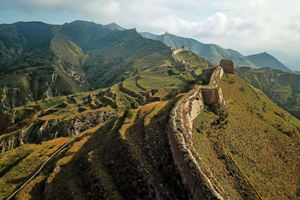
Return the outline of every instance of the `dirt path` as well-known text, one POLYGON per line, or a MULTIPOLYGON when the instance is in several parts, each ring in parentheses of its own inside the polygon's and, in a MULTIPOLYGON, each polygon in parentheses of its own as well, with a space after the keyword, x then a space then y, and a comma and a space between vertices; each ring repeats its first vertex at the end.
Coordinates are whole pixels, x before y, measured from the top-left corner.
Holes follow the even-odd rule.
POLYGON ((24 183, 13 193, 6 199, 9 200, 10 200, 14 198, 16 194, 20 191, 32 180, 37 176, 49 161, 56 155, 60 152, 69 144, 75 140, 75 138, 74 138, 70 140, 57 149, 41 166, 28 180, 24 183))

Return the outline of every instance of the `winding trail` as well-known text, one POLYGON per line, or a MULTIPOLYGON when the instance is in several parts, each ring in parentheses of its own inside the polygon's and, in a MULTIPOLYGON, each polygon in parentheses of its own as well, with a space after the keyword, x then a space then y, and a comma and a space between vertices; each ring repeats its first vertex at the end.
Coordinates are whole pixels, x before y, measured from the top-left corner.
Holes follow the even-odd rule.
POLYGON ((69 144, 75 140, 77 138, 74 138, 70 140, 65 143, 54 152, 41 166, 28 180, 24 183, 13 193, 6 199, 9 200, 10 200, 14 198, 16 194, 20 191, 31 181, 37 176, 49 161, 56 155, 60 152, 69 144))

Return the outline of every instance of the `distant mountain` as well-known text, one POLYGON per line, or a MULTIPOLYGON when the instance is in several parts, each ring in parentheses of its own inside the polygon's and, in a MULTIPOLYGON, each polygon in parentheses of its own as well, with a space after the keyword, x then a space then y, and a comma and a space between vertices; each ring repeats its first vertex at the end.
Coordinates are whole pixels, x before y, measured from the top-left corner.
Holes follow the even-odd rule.
POLYGON ((277 59, 271 55, 265 52, 257 54, 247 56, 248 59, 253 63, 259 67, 263 68, 264 67, 268 67, 274 69, 280 70, 286 72, 292 72, 292 70, 291 70, 284 65, 277 59))
POLYGON ((105 27, 112 30, 125 30, 125 28, 124 28, 113 22, 114 23, 111 23, 106 25, 102 25, 105 27))
POLYGON ((171 59, 171 50, 160 42, 147 39, 138 34, 135 29, 124 29, 114 23, 106 25, 102 25, 91 22, 83 21, 78 20, 70 23, 66 23, 62 25, 52 25, 39 22, 20 22, 12 24, 0 24, 0 113, 4 110, 8 110, 14 107, 23 105, 29 102, 49 97, 65 95, 86 91, 99 88, 109 87, 113 84, 122 80, 141 68, 152 67, 166 59, 171 59), (146 56, 154 58, 143 60, 146 56))
POLYGON ((54 199, 59 200, 70 199, 105 199, 118 200, 125 199, 162 200, 175 199, 189 200, 204 199, 233 199, 237 200, 284 199, 297 199, 300 190, 299 173, 300 121, 271 101, 261 90, 265 91, 276 102, 295 114, 299 113, 300 87, 299 76, 268 68, 256 69, 241 67, 236 69, 237 73, 246 80, 262 90, 255 88, 234 74, 226 73, 223 77, 220 65, 216 67, 205 59, 190 51, 179 51, 175 54, 162 42, 145 38, 138 34, 135 29, 124 30, 114 24, 103 25, 82 21, 76 21, 62 25, 53 25, 37 22, 19 23, 7 25, 0 25, 0 199, 54 199))
POLYGON ((242 67, 236 69, 237 74, 242 78, 251 84, 255 87, 263 91, 266 95, 280 106, 285 109, 291 113, 299 119, 300 119, 300 75, 284 72, 270 68, 266 68, 254 69, 247 67, 242 67))
POLYGON ((295 74, 300 74, 300 71, 294 71, 295 74))
POLYGON ((233 60, 236 66, 243 66, 256 67, 247 57, 236 51, 231 49, 226 49, 219 46, 215 44, 205 44, 193 39, 189 38, 180 37, 169 33, 166 33, 162 35, 157 35, 145 32, 142 32, 141 35, 147 38, 160 41, 162 42, 173 49, 179 48, 182 46, 188 46, 189 50, 206 59, 215 64, 219 64, 220 60, 223 59, 228 59, 233 60))

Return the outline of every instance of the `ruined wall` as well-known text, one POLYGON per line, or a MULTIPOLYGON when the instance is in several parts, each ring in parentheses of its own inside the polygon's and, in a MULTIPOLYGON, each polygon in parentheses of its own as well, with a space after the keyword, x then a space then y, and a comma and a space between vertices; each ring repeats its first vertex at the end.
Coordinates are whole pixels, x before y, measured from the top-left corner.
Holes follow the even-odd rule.
POLYGON ((223 97, 223 95, 222 90, 223 89, 215 87, 217 88, 207 88, 209 89, 204 88, 202 89, 202 93, 204 101, 206 105, 211 105, 215 103, 220 103, 218 104, 224 105, 225 103, 223 97))
POLYGON ((217 83, 222 77, 224 73, 222 67, 217 67, 211 76, 210 81, 208 86, 197 86, 178 101, 172 110, 167 131, 174 161, 178 168, 184 185, 189 191, 191 195, 190 199, 196 200, 201 199, 214 199, 219 200, 224 199, 224 193, 217 180, 213 176, 210 170, 202 160, 198 153, 194 150, 192 138, 193 120, 204 110, 204 104, 218 103, 224 105, 225 102, 223 98, 222 89, 217 87, 217 83))
POLYGON ((202 93, 204 101, 206 105, 211 105, 215 103, 218 103, 222 105, 225 105, 225 101, 224 101, 222 89, 217 86, 218 81, 223 77, 224 73, 223 68, 220 66, 218 66, 211 75, 209 83, 207 87, 202 87, 202 93))
POLYGON ((223 77, 224 73, 224 71, 222 67, 220 66, 218 66, 213 72, 210 78, 210 80, 208 86, 216 87, 217 86, 217 82, 223 77))
POLYGON ((220 61, 220 65, 223 69, 225 73, 229 73, 234 74, 234 65, 233 61, 229 60, 226 60, 224 59, 220 61))
POLYGON ((172 53, 174 54, 172 55, 175 55, 183 51, 187 51, 188 49, 188 47, 186 46, 184 46, 175 50, 174 49, 172 53))

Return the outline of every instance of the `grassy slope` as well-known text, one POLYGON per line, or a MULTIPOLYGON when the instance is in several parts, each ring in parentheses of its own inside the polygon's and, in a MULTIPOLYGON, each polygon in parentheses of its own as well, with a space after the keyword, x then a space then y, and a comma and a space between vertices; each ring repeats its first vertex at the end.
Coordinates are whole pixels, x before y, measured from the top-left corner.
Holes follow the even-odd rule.
MULTIPOLYGON (((88 191, 113 198, 121 199, 128 195, 135 199, 139 197, 150 198, 145 192, 149 189, 146 183, 150 181, 150 190, 156 189, 162 197, 183 198, 186 194, 180 186, 178 175, 170 174, 169 171, 175 171, 165 133, 165 125, 168 119, 170 110, 174 102, 167 101, 151 103, 135 109, 139 105, 144 93, 155 89, 154 97, 162 99, 173 99, 181 91, 186 90, 189 85, 186 74, 191 74, 192 70, 199 69, 212 65, 201 59, 193 57, 196 61, 202 61, 187 71, 179 61, 167 62, 153 62, 160 64, 152 66, 153 60, 149 57, 149 66, 142 68, 143 59, 138 60, 135 64, 141 70, 137 75, 109 88, 65 96, 53 97, 30 103, 24 106, 13 108, 13 114, 7 116, 7 121, 15 121, 1 133, 0 141, 27 127, 37 118, 45 120, 58 119, 65 120, 84 117, 88 113, 92 113, 101 110, 109 110, 118 108, 120 112, 120 119, 112 121, 102 127, 92 127, 84 133, 78 135, 71 148, 62 153, 29 185, 18 195, 17 199, 26 199, 40 195, 44 195, 50 198, 55 198, 64 191, 63 199, 75 194, 84 198, 88 191), (122 112, 131 108, 134 115, 122 118, 122 112), (49 192, 45 189, 44 194, 40 193, 44 184, 49 185, 45 188, 55 188, 49 192), (88 189, 87 185, 95 183, 99 183, 99 187, 88 189), (176 69, 179 74, 170 74, 169 69, 176 69), (116 160, 115 167, 110 164, 111 159, 116 160), (86 170, 78 171, 85 165, 89 166, 86 170), (136 188, 140 188, 140 192, 136 193, 136 188), (78 108, 84 108, 83 112, 78 108), (123 152, 121 158, 119 152, 123 152), (125 172, 119 170, 125 168, 125 172), (83 182, 82 186, 77 184, 83 182), (95 180, 89 177, 94 176, 95 180), (70 180, 67 184, 65 180, 70 180), (151 171, 150 175, 147 171, 151 171)), ((11 154, 22 157, 19 149, 29 149, 30 143, 2 154, 3 156, 11 154)), ((7 196, 15 186, 21 184, 21 180, 14 185, 5 182, 7 189, 2 195, 7 196)), ((5 174, 14 173, 17 168, 6 169, 5 174)), ((6 159, 3 163, 10 165, 15 161, 6 159)), ((45 144, 36 145, 39 148, 46 148, 45 144)), ((154 194, 149 194, 152 198, 154 194)), ((22 158, 20 162, 26 159, 22 158)), ((29 176, 26 172, 24 175, 29 176)))
POLYGON ((147 68, 157 67, 161 65, 170 65, 173 60, 170 49, 159 42, 146 39, 141 36, 134 30, 124 30, 114 24, 105 26, 83 21, 77 21, 62 25, 50 25, 37 22, 27 23, 19 23, 7 25, 0 25, 0 54, 3 58, 0 62, 0 112, 10 110, 11 108, 23 105, 27 103, 48 97, 66 95, 93 89, 109 87, 122 80, 147 68))
POLYGON ((0 70, 0 92, 1 100, 0 111, 23 105, 29 102, 35 101, 47 97, 65 95, 85 91, 89 88, 89 85, 85 79, 84 74, 79 67, 80 63, 84 56, 81 50, 76 45, 62 37, 57 37, 49 41, 49 46, 45 46, 42 48, 29 51, 28 50, 20 55, 16 55, 16 61, 7 66, 2 70, 0 70))
MULTIPOLYGON (((174 99, 177 94, 188 89, 192 82, 198 80, 197 72, 201 73, 202 69, 212 65, 188 52, 181 52, 174 60, 163 57, 153 62, 153 55, 138 58, 131 65, 137 69, 135 75, 109 88, 66 96, 48 98, 19 107, 15 108, 12 117, 17 123, 7 128, 0 140, 10 134, 31 124, 35 114, 41 111, 46 114, 40 118, 47 120, 52 119, 71 119, 75 117, 82 117, 85 113, 94 112, 100 109, 105 109, 109 110, 119 108, 119 119, 114 119, 105 124, 90 128, 84 133, 78 135, 76 141, 56 158, 35 180, 18 195, 16 199, 28 199, 40 196, 50 199, 67 199, 76 196, 82 199, 101 198, 106 197, 116 199, 152 199, 156 194, 163 198, 186 198, 184 189, 180 187, 179 177, 173 173, 175 170, 167 140, 164 127, 167 122, 170 110, 174 102, 169 100, 174 99), (167 101, 148 103, 136 109, 136 102, 138 106, 144 92, 149 92, 156 89, 154 96, 167 101), (122 112, 130 108, 130 114, 122 112), (148 191, 154 192, 149 195, 148 191)), ((219 116, 206 111, 204 118, 197 119, 194 134, 195 146, 205 161, 218 176, 219 180, 230 196, 238 198, 252 195, 255 191, 264 198, 275 196, 281 199, 294 197, 297 185, 296 174, 299 160, 296 156, 299 151, 299 121, 292 117, 273 103, 260 92, 234 76, 230 75, 221 83, 227 104, 226 110, 229 114, 226 126, 224 121, 215 126, 210 124, 219 116), (234 163, 238 166, 241 172, 237 170, 234 163), (249 190, 250 185, 255 189, 249 190)), ((6 166, 15 166, 3 171, 4 175, 17 172, 19 164, 27 159, 22 152, 31 151, 29 144, 9 151, 1 155, 6 166), (8 160, 6 155, 14 154, 17 160, 8 160)), ((8 182, 4 180, 5 190, 1 195, 6 196, 11 193, 13 187, 22 183, 15 180, 8 182)), ((35 147, 47 149, 48 141, 35 147)), ((48 151, 37 157, 47 158, 48 151)), ((32 169, 36 168, 43 159, 39 159, 32 169)), ((29 176, 30 172, 23 174, 29 176)))
POLYGON ((25 182, 35 171, 57 148, 68 140, 65 138, 61 138, 52 140, 39 145, 33 144, 29 144, 13 150, 1 155, 0 158, 0 172, 1 176, 0 181, 0 199, 4 199, 10 195, 17 187, 25 182))
POLYGON ((114 85, 109 88, 96 90, 90 92, 78 93, 73 95, 47 98, 12 109, 0 122, 0 142, 13 135, 19 134, 19 131, 27 127, 37 118, 45 120, 58 119, 71 119, 85 114, 89 112, 95 112, 101 109, 130 108, 134 108, 142 104, 154 101, 173 98, 180 92, 188 90, 191 83, 197 79, 196 71, 202 72, 202 69, 213 66, 213 65, 191 53, 186 52, 179 55, 186 60, 191 60, 189 68, 185 68, 177 56, 175 61, 169 62, 162 62, 160 58, 158 62, 152 60, 147 67, 141 67, 142 63, 146 64, 149 62, 144 60, 149 58, 147 56, 137 60, 137 68, 141 70, 134 76, 114 85), (152 93, 153 97, 145 99, 145 94, 152 93), (170 70, 176 70, 177 74, 170 74, 170 70))
POLYGON ((256 193, 263 199, 296 199, 299 188, 299 166, 300 122, 288 113, 275 104, 260 91, 250 86, 245 82, 234 75, 226 75, 221 84, 226 102, 225 112, 228 116, 224 115, 220 118, 221 114, 215 114, 208 109, 195 120, 195 128, 193 134, 194 146, 203 159, 211 169, 229 196, 234 199, 255 199, 256 193))
MULTIPOLYGON (((96 198, 125 199, 151 199, 158 196, 164 199, 186 199, 186 194, 183 188, 181 188, 179 176, 176 172, 172 159, 170 150, 164 129, 171 109, 174 102, 165 101, 148 104, 133 111, 135 115, 129 116, 120 113, 119 119, 114 119, 104 124, 90 129, 78 135, 73 143, 56 157, 38 176, 18 194, 16 198, 22 200, 34 198, 53 199, 79 198, 84 199, 96 198)), ((0 159, 5 165, 0 172, 4 171, 6 166, 14 166, 0 179, 1 197, 7 197, 13 190, 18 185, 24 181, 18 177, 27 177, 45 160, 51 151, 57 149, 52 145, 51 150, 47 150, 51 144, 60 145, 66 138, 61 138, 38 145, 26 145, 7 152, 0 159), (31 161, 31 170, 25 169, 21 175, 19 169, 31 161), (26 152, 32 152, 28 156, 26 152), (39 149, 44 149, 40 153, 39 149), (12 176, 12 174, 17 174, 17 176, 12 176)))
POLYGON ((268 68, 257 69, 245 68, 237 68, 237 74, 255 87, 261 90, 270 98, 279 105, 291 113, 299 119, 300 117, 300 75, 292 74, 268 68))

